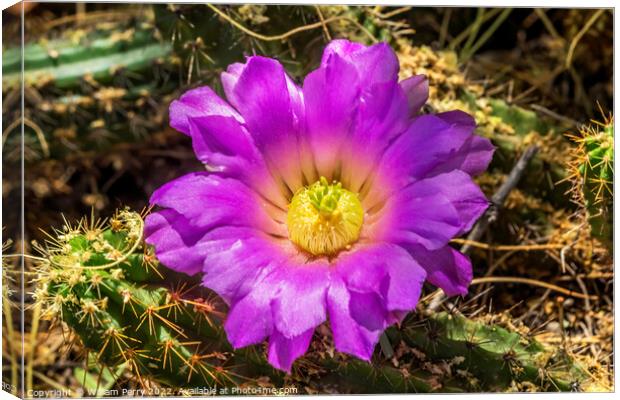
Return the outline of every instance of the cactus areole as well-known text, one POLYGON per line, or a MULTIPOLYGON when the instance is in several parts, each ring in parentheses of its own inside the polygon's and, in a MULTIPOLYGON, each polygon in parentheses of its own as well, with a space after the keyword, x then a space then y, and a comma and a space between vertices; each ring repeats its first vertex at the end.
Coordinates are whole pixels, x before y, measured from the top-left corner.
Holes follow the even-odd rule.
POLYGON ((474 134, 475 121, 461 110, 425 116, 418 113, 428 97, 428 83, 423 75, 398 81, 399 62, 393 50, 385 43, 368 46, 337 39, 326 47, 319 67, 306 77, 301 88, 290 78, 278 60, 257 56, 247 58, 245 64, 233 63, 221 77, 227 102, 207 86, 190 90, 170 105, 170 122, 174 128, 191 137, 194 151, 209 170, 191 173, 165 184, 152 195, 151 203, 161 208, 147 217, 145 231, 148 243, 154 245, 158 259, 169 268, 192 275, 201 274, 203 284, 218 293, 231 307, 224 326, 229 340, 236 349, 269 339, 268 360, 275 367, 289 372, 293 362, 306 352, 317 325, 329 320, 336 349, 369 361, 380 335, 388 326, 398 322, 416 306, 425 280, 443 289, 449 295, 465 294, 473 275, 469 259, 448 245, 451 238, 468 231, 489 203, 471 177, 486 170, 494 149, 489 141, 474 134))

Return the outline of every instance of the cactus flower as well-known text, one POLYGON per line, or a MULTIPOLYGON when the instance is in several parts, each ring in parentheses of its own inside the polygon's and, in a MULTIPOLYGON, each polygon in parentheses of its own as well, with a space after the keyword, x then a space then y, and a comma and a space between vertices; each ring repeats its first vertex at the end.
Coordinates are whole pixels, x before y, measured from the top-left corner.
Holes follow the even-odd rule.
POLYGON ((368 361, 382 332, 416 307, 425 280, 443 289, 447 295, 466 294, 473 273, 469 259, 448 245, 452 238, 469 230, 489 203, 471 177, 486 170, 494 149, 489 141, 474 134, 475 121, 461 110, 424 116, 418 113, 428 97, 428 83, 423 75, 398 81, 399 59, 386 43, 368 46, 337 39, 326 47, 319 67, 307 76, 300 88, 277 60, 256 56, 229 66, 221 78, 227 102, 207 86, 190 90, 170 105, 170 126, 191 137, 194 152, 207 170, 191 173, 165 184, 152 195, 151 203, 161 207, 146 218, 146 241, 154 246, 159 260, 171 269, 192 275, 201 273, 203 285, 217 292, 230 306, 225 323, 226 335, 235 349, 269 340, 268 360, 275 367, 289 372, 293 362, 307 351, 316 327, 329 320, 336 349, 368 361))

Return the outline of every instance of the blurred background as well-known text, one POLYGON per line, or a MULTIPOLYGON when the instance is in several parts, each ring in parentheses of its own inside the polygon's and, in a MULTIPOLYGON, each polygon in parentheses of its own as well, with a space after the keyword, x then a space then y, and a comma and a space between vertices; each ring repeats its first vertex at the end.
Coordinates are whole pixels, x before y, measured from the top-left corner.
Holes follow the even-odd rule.
MULTIPOLYGON (((592 380, 603 389, 610 389, 612 372, 611 342, 613 335, 611 250, 608 242, 587 229, 585 203, 574 196, 576 183, 571 172, 582 156, 578 144, 572 138, 595 120, 604 122, 613 106, 613 12, 607 9, 577 9, 392 7, 169 4, 27 3, 25 7, 24 93, 25 237, 19 238, 20 173, 21 28, 19 7, 3 10, 3 88, 2 133, 3 176, 2 189, 5 253, 15 252, 24 244, 27 254, 36 254, 36 245, 45 239, 44 231, 92 212, 106 217, 125 205, 139 211, 148 205, 149 195, 162 184, 189 171, 202 169, 192 152, 189 139, 168 126, 168 104, 190 87, 209 85, 221 93, 219 74, 230 64, 254 53, 278 58, 297 82, 318 65, 323 47, 332 39, 342 37, 370 44, 387 40, 400 57, 402 77, 424 73, 430 78, 431 95, 425 112, 461 109, 476 116, 479 134, 489 137, 499 149, 489 171, 478 179, 483 189, 491 198, 528 145, 540 148, 517 187, 510 193, 496 219, 480 240, 486 243, 521 246, 507 251, 480 246, 471 249, 475 276, 504 275, 527 277, 560 284, 577 292, 598 295, 597 301, 576 301, 551 295, 551 291, 521 284, 502 291, 482 284, 472 292, 481 294, 474 302, 489 312, 510 312, 518 322, 537 327, 544 321, 549 343, 569 337, 578 339, 567 344, 591 366, 592 380)), ((37 324, 33 334, 27 317, 26 332, 34 339, 26 343, 29 387, 79 386, 72 371, 78 359, 62 340, 62 330, 47 332, 37 324)), ((10 329, 4 339, 4 382, 15 382, 20 332, 10 329)), ((17 308, 19 275, 5 277, 9 290, 5 295, 17 308)), ((32 301, 27 282, 24 296, 26 308, 32 301)))

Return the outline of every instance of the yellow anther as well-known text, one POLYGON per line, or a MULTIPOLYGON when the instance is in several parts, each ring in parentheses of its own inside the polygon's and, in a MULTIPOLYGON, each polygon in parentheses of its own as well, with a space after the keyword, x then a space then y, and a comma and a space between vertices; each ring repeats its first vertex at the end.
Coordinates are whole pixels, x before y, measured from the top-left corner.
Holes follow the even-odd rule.
POLYGON ((306 251, 316 256, 327 255, 333 255, 355 242, 359 238, 364 216, 364 212, 357 195, 343 188, 339 182, 330 183, 322 176, 319 181, 300 190, 292 199, 287 216, 287 225, 290 240, 306 251))

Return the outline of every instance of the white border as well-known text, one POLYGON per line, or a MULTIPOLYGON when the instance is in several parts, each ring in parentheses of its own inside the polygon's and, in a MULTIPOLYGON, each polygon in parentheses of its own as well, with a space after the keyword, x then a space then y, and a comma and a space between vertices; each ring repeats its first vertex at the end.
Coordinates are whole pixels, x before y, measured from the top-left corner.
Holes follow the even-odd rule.
MULTIPOLYGON (((311 2, 288 0, 279 2, 271 0, 259 1, 254 0, 238 1, 216 1, 210 3, 233 4, 255 3, 270 4, 337 4, 360 5, 400 5, 429 6, 453 6, 472 7, 476 6, 491 7, 510 7, 517 8, 532 7, 555 8, 614 8, 614 32, 619 20, 618 15, 615 11, 615 1, 605 0, 591 0, 587 2, 576 0, 549 0, 541 1, 523 0, 519 2, 480 0, 476 1, 460 0, 426 0, 422 2, 414 2, 410 0, 396 1, 374 0, 358 0, 354 1, 346 0, 337 1, 323 0, 315 0, 311 2)), ((423 398, 442 399, 454 399, 456 395, 458 399, 467 400, 494 399, 513 399, 524 395, 529 399, 575 399, 584 397, 590 399, 606 399, 615 397, 615 393, 548 393, 526 394, 502 394, 461 394, 455 395, 433 394, 425 394, 415 395, 423 398)), ((132 3, 205 3, 205 1, 192 0, 180 1, 151 0, 151 1, 136 0, 128 2, 120 1, 107 1, 103 0, 90 2, 132 3)), ((620 93, 616 77, 618 62, 618 46, 614 33, 614 94, 620 93)), ((364 395, 365 398, 379 398, 388 397, 392 399, 403 399, 408 398, 412 395, 364 395)), ((615 305, 616 297, 616 289, 614 284, 614 332, 618 332, 618 319, 615 305)), ((619 224, 614 224, 614 249, 618 241, 620 231, 619 224)), ((0 0, 2 10, 15 3, 14 0, 0 0)), ((17 398, 0 390, 0 400, 17 398)), ((614 388, 618 388, 619 374, 614 372, 614 388)), ((618 369, 618 353, 614 351, 614 367, 618 369)), ((334 396, 319 395, 311 397, 318 399, 327 399, 334 396)), ((618 115, 617 104, 614 98, 614 115, 618 115)), ((618 255, 614 251, 614 274, 618 255)), ((2 226, 2 206, 0 201, 0 226, 2 226)), ((2 157, 0 151, 0 177, 2 170, 2 157)), ((616 205, 614 202, 614 222, 617 215, 616 205)), ((309 396, 289 396, 295 398, 303 398, 309 396)), ((47 1, 60 3, 71 1, 47 1)), ((0 30, 0 43, 3 35, 0 30)), ((3 331, 0 323, 0 336, 3 331)), ((0 356, 0 369, 3 364, 0 356)), ((614 181, 614 193, 617 185, 614 181)), ((3 101, 0 98, 0 109, 3 101)), ((185 398, 170 398, 174 399, 187 399, 185 398)), ((615 346, 615 334, 614 336, 614 350, 615 346)))

